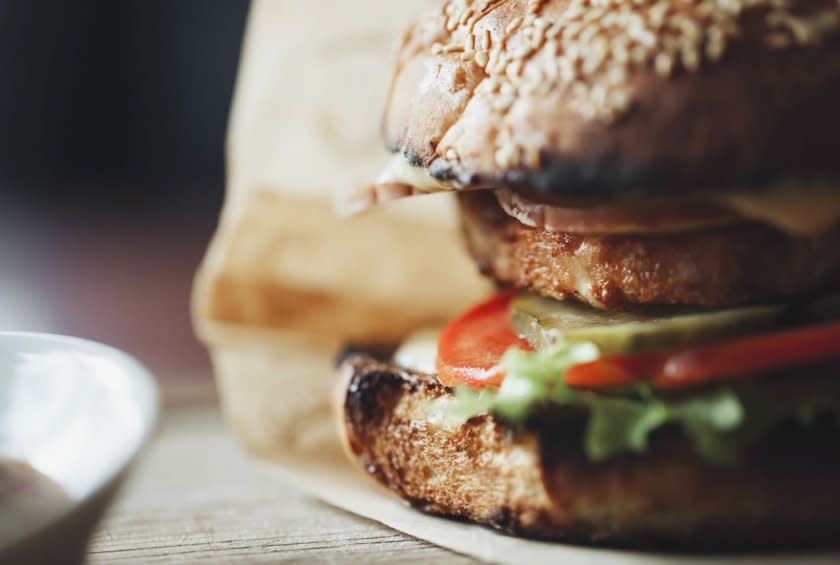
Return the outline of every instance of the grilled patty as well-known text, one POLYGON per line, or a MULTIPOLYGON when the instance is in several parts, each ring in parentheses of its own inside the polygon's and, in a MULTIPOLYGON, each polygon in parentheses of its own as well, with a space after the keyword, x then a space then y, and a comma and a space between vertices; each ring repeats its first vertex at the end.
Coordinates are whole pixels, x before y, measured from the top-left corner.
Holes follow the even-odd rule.
POLYGON ((543 295, 560 299, 573 296, 598 308, 616 310, 636 304, 680 304, 704 306, 725 306, 795 297, 840 285, 840 227, 814 238, 791 236, 765 225, 752 223, 666 235, 622 235, 606 236, 557 233, 526 226, 503 211, 491 191, 473 191, 458 194, 463 230, 468 248, 482 271, 500 283, 533 290, 543 295))
POLYGON ((703 549, 722 547, 788 546, 806 542, 835 540, 840 531, 840 452, 827 448, 832 439, 783 441, 773 438, 768 445, 795 444, 797 453, 757 454, 740 467, 715 467, 694 456, 683 437, 674 432, 656 438, 652 451, 642 456, 626 456, 595 464, 587 461, 580 450, 580 427, 573 421, 561 420, 512 427, 489 415, 475 417, 462 424, 447 424, 429 413, 429 402, 452 393, 432 376, 408 371, 358 352, 345 359, 340 367, 338 414, 342 436, 353 460, 374 479, 417 508, 430 513, 461 518, 519 535, 543 539, 632 546, 667 546, 703 549))

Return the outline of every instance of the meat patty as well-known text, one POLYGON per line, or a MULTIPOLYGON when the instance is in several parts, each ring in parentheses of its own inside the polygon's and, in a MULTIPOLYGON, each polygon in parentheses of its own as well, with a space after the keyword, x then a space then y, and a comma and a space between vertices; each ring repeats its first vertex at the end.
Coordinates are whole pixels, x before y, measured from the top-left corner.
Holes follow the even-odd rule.
POLYGON ((581 429, 555 422, 527 427, 510 426, 485 413, 462 424, 451 424, 429 413, 429 402, 452 393, 432 376, 409 371, 359 353, 347 357, 340 366, 338 413, 340 431, 353 460, 374 479, 417 508, 432 513, 462 518, 515 534, 545 539, 638 546, 682 546, 708 550, 716 547, 782 546, 835 539, 840 533, 840 450, 827 448, 832 436, 796 443, 809 446, 792 456, 754 457, 739 467, 716 467, 700 460, 677 431, 657 438, 651 452, 644 455, 618 457, 602 463, 587 462, 580 448, 581 429))
POLYGON ((840 288, 840 226, 818 237, 794 237, 762 224, 751 223, 665 235, 587 235, 551 232, 526 226, 503 211, 490 191, 473 191, 458 194, 463 230, 469 250, 483 272, 503 284, 532 290, 543 295, 561 299, 572 295, 598 308, 616 310, 636 304, 679 304, 703 306, 727 306, 795 297, 822 290, 840 288))

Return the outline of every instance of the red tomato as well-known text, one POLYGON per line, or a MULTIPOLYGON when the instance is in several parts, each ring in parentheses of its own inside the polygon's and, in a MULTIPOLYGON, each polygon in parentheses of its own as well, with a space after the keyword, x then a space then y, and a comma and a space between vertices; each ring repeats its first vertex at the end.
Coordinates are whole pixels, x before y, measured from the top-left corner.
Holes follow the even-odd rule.
POLYGON ((486 301, 476 306, 446 326, 440 336, 438 346, 437 368, 439 381, 446 386, 467 386, 476 388, 500 386, 505 374, 500 366, 501 357, 510 347, 515 346, 527 350, 531 350, 530 344, 517 337, 511 329, 509 314, 509 308, 514 292, 497 293, 486 301))
POLYGON ((751 376, 786 368, 840 359, 840 322, 818 326, 750 337, 721 343, 666 352, 656 352, 620 357, 609 357, 574 366, 565 375, 566 384, 573 387, 594 388, 614 387, 641 381, 651 381, 657 388, 668 389, 689 387, 720 380, 751 376))

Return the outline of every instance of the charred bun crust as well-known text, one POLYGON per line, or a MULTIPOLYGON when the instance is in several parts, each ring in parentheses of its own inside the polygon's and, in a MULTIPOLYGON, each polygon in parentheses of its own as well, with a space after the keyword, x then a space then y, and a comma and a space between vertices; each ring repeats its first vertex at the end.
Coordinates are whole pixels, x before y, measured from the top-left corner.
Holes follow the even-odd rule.
POLYGON ((439 2, 404 35, 382 125, 387 145, 436 177, 461 183, 518 186, 556 195, 612 193, 636 189, 674 195, 689 190, 758 187, 777 179, 807 174, 833 177, 840 173, 835 138, 840 128, 840 3, 833 0, 791 0, 789 9, 778 8, 775 0, 694 1, 658 0, 631 2, 580 0, 464 0, 439 2))
POLYGON ((546 423, 536 430, 507 425, 488 414, 477 416, 460 425, 447 425, 430 414, 429 403, 452 393, 433 376, 417 373, 362 355, 345 358, 339 369, 337 414, 340 433, 352 459, 365 473, 393 493, 422 511, 464 519, 517 535, 550 540, 654 548, 696 549, 775 547, 817 543, 836 544, 840 530, 836 500, 840 494, 840 460, 837 449, 826 449, 821 438, 796 438, 803 448, 796 457, 757 457, 738 467, 716 467, 699 460, 681 436, 658 437, 652 451, 641 457, 627 456, 596 464, 588 462, 576 446, 580 431, 567 421, 546 423))

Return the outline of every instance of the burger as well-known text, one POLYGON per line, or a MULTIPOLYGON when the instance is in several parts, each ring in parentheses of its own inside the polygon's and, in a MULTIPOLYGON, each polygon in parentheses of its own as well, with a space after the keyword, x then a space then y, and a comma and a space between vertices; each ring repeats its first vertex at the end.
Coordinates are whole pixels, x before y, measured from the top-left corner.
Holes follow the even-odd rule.
POLYGON ((481 271, 499 287, 437 333, 412 336, 391 354, 349 353, 340 361, 340 426, 350 455, 365 473, 416 508, 534 538, 626 546, 710 548, 791 545, 829 541, 840 535, 840 374, 840 61, 840 4, 832 0, 459 0, 435 3, 403 36, 384 114, 383 134, 393 160, 376 183, 346 197, 344 204, 356 212, 399 197, 445 191, 455 192, 466 246, 481 271))

